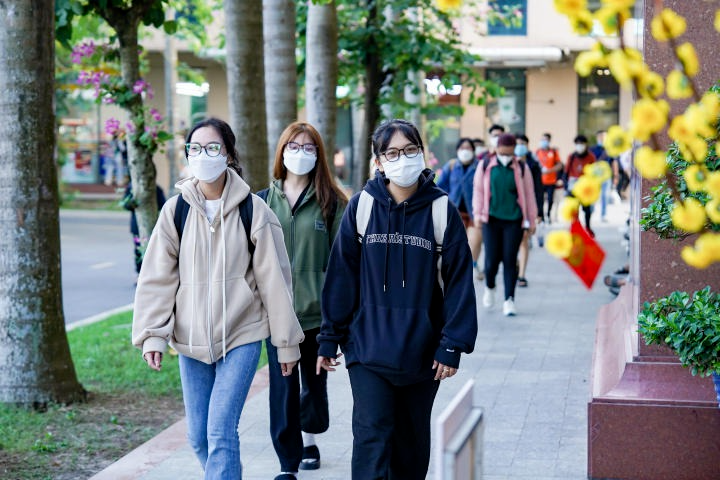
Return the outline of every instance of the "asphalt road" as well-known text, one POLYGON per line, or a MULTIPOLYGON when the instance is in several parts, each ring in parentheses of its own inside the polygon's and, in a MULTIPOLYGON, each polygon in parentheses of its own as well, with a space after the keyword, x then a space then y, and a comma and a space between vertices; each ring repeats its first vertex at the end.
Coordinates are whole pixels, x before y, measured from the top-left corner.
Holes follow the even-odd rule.
POLYGON ((133 302, 135 275, 132 238, 129 228, 129 212, 75 210, 60 210, 62 280, 64 312, 67 325, 101 313, 128 305, 133 302))

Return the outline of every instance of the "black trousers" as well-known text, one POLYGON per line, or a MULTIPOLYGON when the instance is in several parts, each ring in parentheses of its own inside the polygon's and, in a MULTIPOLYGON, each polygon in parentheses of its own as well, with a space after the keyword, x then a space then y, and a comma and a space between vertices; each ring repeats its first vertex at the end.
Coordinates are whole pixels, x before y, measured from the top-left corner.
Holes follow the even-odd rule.
POLYGON ((305 340, 300 344, 301 358, 298 365, 288 377, 283 378, 277 356, 277 349, 266 338, 269 376, 270 431, 273 445, 281 465, 281 471, 296 472, 302 459, 303 447, 301 431, 308 433, 323 433, 329 428, 329 416, 327 390, 327 372, 323 369, 320 375, 316 375, 315 370, 318 348, 316 337, 319 332, 319 328, 305 331, 305 340))
POLYGON ((546 213, 544 207, 540 214, 544 222, 550 223, 551 217, 551 211, 553 206, 554 200, 554 194, 556 190, 556 186, 554 184, 550 185, 543 185, 543 191, 544 205, 547 205, 546 213))
POLYGON ((486 284, 488 288, 496 288, 496 278, 501 261, 503 265, 504 292, 506 300, 514 296, 518 274, 517 257, 523 235, 522 220, 509 221, 490 216, 488 222, 483 224, 483 239, 485 250, 485 272, 486 284))
POLYGON ((425 480, 428 470, 430 454, 430 427, 432 407, 440 382, 431 379, 419 383, 407 385, 394 385, 390 381, 357 362, 348 368, 353 397, 352 429, 353 433, 352 480, 425 480))

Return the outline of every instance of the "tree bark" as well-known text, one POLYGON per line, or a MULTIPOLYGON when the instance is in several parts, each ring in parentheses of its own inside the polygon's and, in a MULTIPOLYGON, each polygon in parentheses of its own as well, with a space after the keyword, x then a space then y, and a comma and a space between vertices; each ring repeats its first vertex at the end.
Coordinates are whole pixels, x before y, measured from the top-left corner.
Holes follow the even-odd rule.
MULTIPOLYGON (((365 158, 369 159, 373 152, 371 152, 371 137, 381 117, 379 99, 383 81, 383 76, 381 60, 381 54, 377 40, 372 33, 368 38, 366 54, 364 63, 365 71, 365 82, 364 113, 365 125, 364 130, 368 137, 368 152, 365 158)), ((367 22, 369 28, 371 32, 375 32, 381 21, 380 13, 378 3, 374 0, 368 0, 369 8, 367 22)))
POLYGON ((265 89, 263 55, 263 34, 262 9, 258 7, 258 2, 250 0, 224 0, 224 7, 227 56, 226 60, 230 124, 236 136, 236 146, 244 172, 244 177, 254 191, 265 187, 269 180, 268 169, 268 151, 265 100, 265 89))
POLYGON ((325 145, 327 159, 322 159, 329 163, 330 171, 334 172, 333 160, 335 145, 337 109, 336 92, 338 73, 338 28, 336 7, 334 0, 326 4, 308 3, 306 62, 306 97, 307 119, 320 133, 325 145))
POLYGON ((12 2, 0 2, 0 18, 4 19, 0 33, 0 191, 0 402, 39 405, 49 402, 67 403, 83 399, 84 391, 77 379, 66 336, 62 303, 57 169, 53 158, 55 141, 53 102, 54 92, 54 5, 53 0, 20 0, 12 2))
POLYGON ((293 0, 263 0, 263 14, 265 85, 267 121, 268 167, 270 173, 273 168, 275 151, 277 142, 284 129, 291 123, 297 120, 297 71, 295 50, 296 46, 296 33, 295 6, 293 0))

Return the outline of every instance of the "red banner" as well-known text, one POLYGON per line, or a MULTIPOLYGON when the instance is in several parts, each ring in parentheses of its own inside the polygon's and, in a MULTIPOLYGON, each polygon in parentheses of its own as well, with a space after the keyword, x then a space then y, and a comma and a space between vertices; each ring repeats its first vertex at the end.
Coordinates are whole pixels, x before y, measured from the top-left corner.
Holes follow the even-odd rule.
POLYGON ((570 255, 564 260, 580 279, 587 288, 591 289, 594 281, 601 267, 605 257, 605 253, 600 246, 581 225, 579 221, 576 220, 571 224, 570 231, 573 241, 573 245, 570 255))

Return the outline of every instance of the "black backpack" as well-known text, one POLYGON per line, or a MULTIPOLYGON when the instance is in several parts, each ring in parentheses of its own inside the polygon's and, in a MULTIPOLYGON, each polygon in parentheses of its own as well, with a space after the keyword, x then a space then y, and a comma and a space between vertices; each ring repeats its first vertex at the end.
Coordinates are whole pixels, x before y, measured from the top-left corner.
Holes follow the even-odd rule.
MULTIPOLYGON (((255 249, 255 245, 251 240, 250 235, 250 231, 253 215, 253 209, 252 194, 248 194, 246 198, 239 205, 241 219, 246 233, 248 248, 251 258, 255 249)), ((178 235, 179 242, 181 241, 184 228, 189 211, 190 205, 186 202, 181 194, 178 195, 176 208, 174 216, 174 222, 178 235)))

